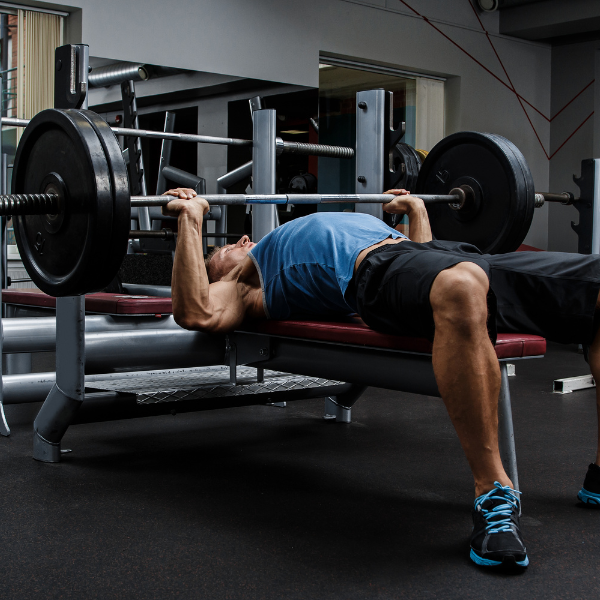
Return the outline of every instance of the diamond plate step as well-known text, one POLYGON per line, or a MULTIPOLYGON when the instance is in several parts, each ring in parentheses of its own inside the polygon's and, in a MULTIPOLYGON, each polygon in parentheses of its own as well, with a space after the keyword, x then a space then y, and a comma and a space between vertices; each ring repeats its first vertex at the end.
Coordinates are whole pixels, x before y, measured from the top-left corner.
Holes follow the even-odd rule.
POLYGON ((204 368, 182 369, 175 373, 171 370, 163 372, 155 371, 148 375, 141 375, 118 379, 97 380, 86 382, 86 391, 112 391, 135 395, 138 404, 152 404, 181 401, 231 397, 323 388, 344 385, 343 382, 265 370, 262 383, 257 381, 257 368, 237 366, 237 384, 231 384, 229 367, 217 366, 204 368))

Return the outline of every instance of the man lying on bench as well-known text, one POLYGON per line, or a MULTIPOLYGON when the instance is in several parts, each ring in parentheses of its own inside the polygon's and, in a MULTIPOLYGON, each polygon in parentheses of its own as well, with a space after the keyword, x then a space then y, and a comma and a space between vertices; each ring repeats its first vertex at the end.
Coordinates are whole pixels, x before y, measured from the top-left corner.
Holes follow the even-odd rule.
MULTIPOLYGON (((318 213, 283 224, 255 244, 246 237, 213 251, 205 263, 201 237, 203 217, 210 205, 192 190, 179 188, 166 193, 177 197, 164 208, 165 214, 178 217, 178 240, 172 279, 173 315, 183 328, 213 332, 228 332, 238 327, 246 317, 258 319, 286 319, 299 316, 326 317, 357 312, 367 325, 381 332, 433 339, 432 361, 437 384, 476 481, 470 556, 477 565, 526 567, 529 562, 519 527, 520 499, 502 465, 499 452, 497 404, 501 381, 498 361, 493 346, 497 332, 536 334, 558 342, 589 344, 589 361, 594 379, 600 381, 600 337, 597 333, 600 314, 600 256, 543 252, 484 255, 474 246, 459 242, 433 241, 425 205, 405 190, 390 190, 397 198, 383 206, 385 212, 409 216, 410 240, 373 216, 357 213, 318 213)), ((590 466, 578 498, 588 505, 600 505, 600 451, 590 466)))

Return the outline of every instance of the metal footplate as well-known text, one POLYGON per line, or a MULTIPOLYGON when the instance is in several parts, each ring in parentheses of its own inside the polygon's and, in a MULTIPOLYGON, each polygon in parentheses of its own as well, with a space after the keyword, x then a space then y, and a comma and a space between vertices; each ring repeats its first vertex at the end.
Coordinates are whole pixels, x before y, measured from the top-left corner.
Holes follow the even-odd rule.
POLYGON ((86 381, 86 391, 110 391, 135 395, 137 403, 142 405, 243 396, 316 389, 344 385, 343 382, 265 370, 262 376, 262 381, 257 381, 257 368, 237 366, 237 383, 230 383, 230 368, 223 366, 209 367, 177 370, 176 374, 171 370, 163 371, 154 371, 150 376, 139 372, 134 376, 121 379, 86 381))

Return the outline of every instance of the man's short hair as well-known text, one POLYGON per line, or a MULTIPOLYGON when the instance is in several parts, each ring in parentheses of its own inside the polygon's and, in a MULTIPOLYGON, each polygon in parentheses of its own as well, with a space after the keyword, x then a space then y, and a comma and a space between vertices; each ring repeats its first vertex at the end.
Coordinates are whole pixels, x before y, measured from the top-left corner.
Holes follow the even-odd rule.
POLYGON ((222 273, 219 273, 219 268, 218 270, 217 265, 212 262, 213 257, 221 250, 221 247, 215 246, 207 256, 205 259, 205 266, 209 281, 209 283, 213 283, 219 280, 223 275, 222 273))

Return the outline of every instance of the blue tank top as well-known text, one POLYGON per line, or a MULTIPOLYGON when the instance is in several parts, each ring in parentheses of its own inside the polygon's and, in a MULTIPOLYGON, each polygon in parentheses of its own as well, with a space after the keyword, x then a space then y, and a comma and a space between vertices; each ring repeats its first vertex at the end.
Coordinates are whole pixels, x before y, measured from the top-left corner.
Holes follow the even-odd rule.
POLYGON ((347 314, 357 311, 353 299, 345 297, 357 257, 361 251, 389 237, 396 239, 404 236, 375 217, 359 213, 321 212, 293 220, 275 229, 262 239, 249 253, 258 271, 262 289, 265 312, 270 319, 286 319, 292 316, 347 314))

